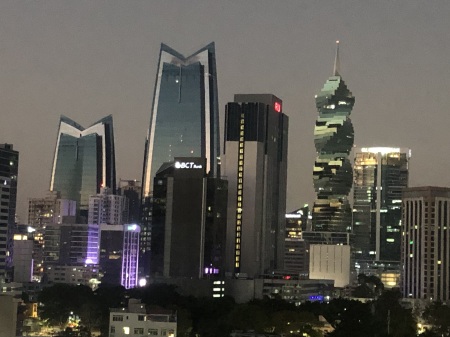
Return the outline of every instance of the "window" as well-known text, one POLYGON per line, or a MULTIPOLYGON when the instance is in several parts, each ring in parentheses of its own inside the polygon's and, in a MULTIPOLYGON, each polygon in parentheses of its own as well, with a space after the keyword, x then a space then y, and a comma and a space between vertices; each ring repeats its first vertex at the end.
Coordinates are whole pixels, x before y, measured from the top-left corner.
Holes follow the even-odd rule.
POLYGON ((113 321, 123 321, 123 316, 121 315, 113 315, 113 321))
POLYGON ((167 336, 167 330, 166 329, 162 329, 161 332, 161 336, 167 336))
POLYGON ((138 315, 138 321, 145 321, 145 315, 138 315))
POLYGON ((144 329, 142 328, 134 328, 134 334, 137 335, 143 335, 144 331, 144 329))
POLYGON ((123 327, 123 331, 125 335, 129 335, 130 333, 130 327, 123 327))
POLYGON ((158 329, 148 329, 148 335, 153 336, 157 336, 158 334, 158 329))
POLYGON ((110 333, 115 333, 115 326, 111 326, 110 329, 110 333))

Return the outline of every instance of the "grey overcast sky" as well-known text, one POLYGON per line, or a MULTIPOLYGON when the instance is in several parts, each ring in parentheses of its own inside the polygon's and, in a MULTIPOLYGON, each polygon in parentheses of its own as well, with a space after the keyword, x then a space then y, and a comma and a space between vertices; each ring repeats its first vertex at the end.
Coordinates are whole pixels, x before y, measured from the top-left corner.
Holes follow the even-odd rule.
POLYGON ((140 179, 141 175, 145 138, 148 126, 160 43, 165 43, 186 56, 212 41, 216 43, 220 112, 223 125, 224 106, 237 93, 273 93, 283 100, 285 113, 290 117, 288 181, 288 210, 313 201, 312 170, 315 157, 313 130, 317 114, 314 97, 332 73, 336 39, 341 40, 341 74, 357 99, 351 116, 355 127, 355 146, 395 146, 412 148, 410 186, 433 185, 450 186, 449 164, 450 160, 449 128, 450 122, 450 1, 384 0, 373 1, 351 0, 310 1, 294 0, 232 0, 96 1, 42 1, 1 0, 0 5, 0 143, 12 143, 20 153, 18 213, 22 222, 26 222, 27 198, 44 196, 48 189, 59 116, 63 114, 86 126, 109 114, 113 114, 115 131, 117 178, 140 179))

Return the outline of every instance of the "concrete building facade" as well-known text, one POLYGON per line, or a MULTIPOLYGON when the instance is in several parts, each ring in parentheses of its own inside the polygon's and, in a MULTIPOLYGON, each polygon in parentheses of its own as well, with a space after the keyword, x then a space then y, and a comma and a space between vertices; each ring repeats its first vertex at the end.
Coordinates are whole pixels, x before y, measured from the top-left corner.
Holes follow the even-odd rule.
POLYGON ((416 299, 424 299, 445 302, 450 301, 450 187, 420 187, 408 188, 403 191, 402 206, 402 241, 401 245, 403 269, 402 274, 402 288, 403 296, 416 299))

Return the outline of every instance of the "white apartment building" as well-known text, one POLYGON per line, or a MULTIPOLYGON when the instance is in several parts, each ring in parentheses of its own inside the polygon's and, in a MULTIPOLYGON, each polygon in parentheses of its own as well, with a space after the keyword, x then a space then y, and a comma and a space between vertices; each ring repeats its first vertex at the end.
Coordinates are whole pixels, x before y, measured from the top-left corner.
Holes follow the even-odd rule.
POLYGON ((110 310, 109 330, 109 337, 146 337, 150 336, 159 337, 177 337, 177 323, 176 314, 174 314, 170 311, 147 311, 144 304, 140 304, 139 300, 130 299, 128 308, 119 308, 110 310))

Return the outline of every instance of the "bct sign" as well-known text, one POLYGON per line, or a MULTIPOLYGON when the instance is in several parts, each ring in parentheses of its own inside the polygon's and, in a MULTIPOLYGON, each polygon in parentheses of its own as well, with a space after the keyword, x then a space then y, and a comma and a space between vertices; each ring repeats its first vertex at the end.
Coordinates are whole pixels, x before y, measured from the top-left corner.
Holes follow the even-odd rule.
POLYGON ((175 161, 175 168, 178 169, 201 169, 202 167, 202 165, 200 164, 196 164, 193 162, 181 162, 177 161, 176 163, 175 161))

